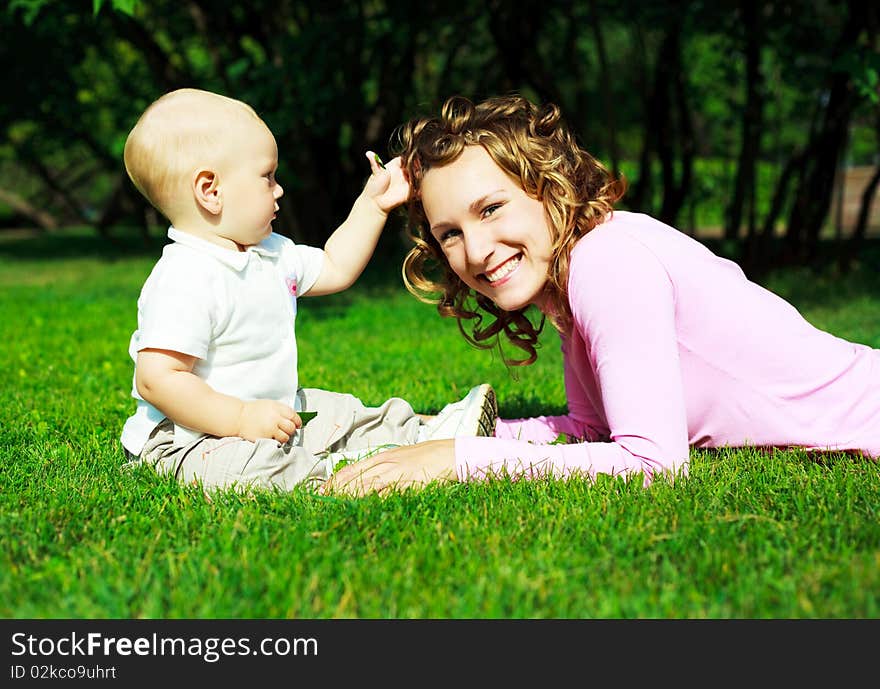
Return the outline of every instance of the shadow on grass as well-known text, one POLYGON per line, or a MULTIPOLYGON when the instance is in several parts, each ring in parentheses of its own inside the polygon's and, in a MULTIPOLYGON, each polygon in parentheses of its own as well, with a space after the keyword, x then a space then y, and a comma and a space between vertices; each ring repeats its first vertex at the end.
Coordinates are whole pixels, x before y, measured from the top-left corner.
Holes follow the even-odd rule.
MULTIPOLYGON (((135 257, 160 258, 164 246, 169 242, 163 229, 153 230, 147 238, 138 227, 114 227, 107 238, 99 236, 92 227, 71 227, 63 230, 48 232, 24 230, 0 230, 0 258, 34 260, 65 260, 81 258, 95 258, 112 261, 135 257)), ((407 249, 402 241, 387 240, 379 246, 356 284, 356 288, 386 290, 390 288, 402 288, 401 267, 407 249)))
POLYGON ((0 231, 0 258, 9 259, 42 260, 67 260, 81 258, 95 258, 109 261, 113 261, 136 257, 160 256, 162 248, 167 241, 166 237, 153 234, 146 238, 135 228, 114 228, 108 238, 100 237, 94 229, 86 227, 75 227, 51 232, 0 231))
POLYGON ((545 416, 564 415, 568 413, 567 406, 563 404, 559 405, 548 404, 546 400, 536 395, 526 395, 515 393, 511 395, 505 395, 503 399, 498 402, 503 408, 499 410, 501 417, 507 419, 527 418, 539 416, 545 416))
MULTIPOLYGON (((845 247, 839 241, 823 241, 813 265, 772 270, 756 280, 801 307, 833 307, 864 297, 880 300, 880 238, 869 238, 865 243, 855 267, 843 275, 837 268, 839 256, 845 247)), ((0 259, 51 260, 67 260, 79 258, 94 258, 111 262, 133 258, 160 257, 163 246, 168 242, 163 229, 156 229, 146 238, 139 227, 113 227, 108 238, 100 237, 92 227, 74 227, 49 233, 11 230, 0 230, 0 259)), ((385 238, 352 289, 361 294, 375 293, 378 297, 405 290, 401 275, 402 262, 408 248, 402 239, 385 238)), ((351 293, 344 292, 311 301, 308 306, 310 313, 331 316, 347 309, 352 304, 351 293)), ((737 248, 709 239, 701 241, 718 254, 736 260, 737 248)))
POLYGON ((854 301, 867 298, 880 304, 880 261, 876 262, 865 260, 847 273, 841 273, 832 265, 817 269, 802 267, 791 268, 771 272, 763 282, 771 289, 801 308, 816 308, 838 309, 854 301))
MULTIPOLYGON (((773 266, 758 276, 750 278, 780 295, 800 308, 836 308, 857 299, 869 298, 880 302, 880 237, 872 237, 865 240, 862 248, 851 269, 844 273, 839 268, 842 257, 848 249, 847 240, 821 240, 816 256, 809 265, 773 266)), ((736 261, 740 250, 729 243, 713 240, 702 242, 716 253, 736 261)), ((780 256, 782 252, 781 241, 771 249, 771 255, 780 256)))
MULTIPOLYGON (((25 230, 0 230, 0 260, 49 262, 91 259, 112 263, 133 259, 159 259, 163 248, 169 241, 163 229, 156 229, 146 238, 139 227, 114 227, 108 238, 100 237, 94 228, 86 227, 72 227, 52 232, 25 230)), ((399 246, 380 246, 353 287, 337 294, 307 299, 303 307, 313 317, 320 319, 340 317, 353 306, 355 293, 361 296, 374 294, 380 299, 396 292, 406 292, 401 277, 401 267, 406 250, 401 241, 399 246)))

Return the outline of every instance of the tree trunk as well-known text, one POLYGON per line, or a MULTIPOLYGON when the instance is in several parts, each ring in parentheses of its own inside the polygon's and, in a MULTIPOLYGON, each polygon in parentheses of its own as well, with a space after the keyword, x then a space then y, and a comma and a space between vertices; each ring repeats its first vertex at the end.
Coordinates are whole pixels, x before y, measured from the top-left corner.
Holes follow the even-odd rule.
POLYGON ((57 221, 51 214, 44 210, 33 205, 14 191, 6 189, 0 188, 0 200, 9 206, 18 214, 30 220, 40 229, 46 231, 51 231, 57 229, 58 225, 57 221))
POLYGON ((867 228, 871 209, 878 185, 880 185, 880 165, 879 163, 862 194, 861 204, 854 231, 842 255, 841 262, 841 269, 845 272, 849 270, 862 249, 867 232, 867 228))
POLYGON ((142 242, 144 246, 150 246, 152 242, 150 231, 150 225, 160 223, 158 214, 155 210, 135 188, 126 175, 120 175, 96 225, 96 230, 102 238, 113 243, 119 243, 110 233, 110 228, 124 218, 133 216, 139 219, 139 225, 142 242))
POLYGON ((665 129, 658 130, 658 151, 662 166, 664 194, 659 219, 667 224, 675 225, 690 188, 692 173, 694 148, 693 127, 687 96, 684 71, 681 56, 681 25, 675 25, 668 33, 661 48, 658 61, 657 82, 660 91, 664 92, 671 86, 672 93, 666 93, 661 100, 662 106, 668 113, 660 119, 665 129))
MULTIPOLYGON (((817 136, 810 142, 805 158, 804 176, 792 207, 786 241, 786 253, 788 258, 797 261, 810 261, 815 257, 820 231, 829 213, 835 176, 856 99, 852 87, 850 74, 843 71, 836 71, 832 74, 827 103, 821 128, 817 136)), ((835 57, 842 55, 855 44, 867 18, 866 6, 858 0, 850 0, 849 15, 835 51, 835 57)))
MULTIPOLYGON (((755 0, 745 0, 742 5, 743 19, 746 41, 746 104, 743 112, 740 149, 733 195, 727 210, 724 238, 734 240, 738 238, 745 205, 754 197, 756 165, 759 154, 762 128, 763 90, 762 86, 763 80, 760 66, 762 38, 761 9, 755 0)), ((754 224, 751 220, 748 241, 753 241, 754 224)), ((755 214, 750 202, 750 217, 755 214)))
POLYGON ((861 241, 865 238, 871 209, 878 185, 880 182, 880 165, 878 165, 873 175, 863 193, 858 217, 853 236, 857 241, 861 241))
POLYGON ((648 76, 649 70, 644 31, 639 22, 634 22, 633 39, 635 58, 639 67, 637 74, 637 92, 644 95, 640 98, 643 110, 643 134, 639 159, 637 181, 630 189, 627 201, 630 209, 638 211, 649 211, 645 204, 650 204, 653 186, 651 172, 654 130, 653 121, 650 116, 653 98, 653 89, 648 76))
POLYGON ((612 171, 616 177, 619 173, 619 157, 614 100, 611 88, 611 78, 599 11, 597 5, 597 0, 590 0, 589 4, 590 14, 590 23, 593 30, 599 67, 600 94, 603 102, 608 151, 612 171))
POLYGON ((804 152, 795 152, 787 160, 777 180, 771 202, 770 208, 764 219, 762 228, 745 243, 743 255, 741 263, 744 271, 753 279, 764 273, 773 261, 772 246, 777 222, 782 213, 789 194, 792 182, 797 176, 797 171, 803 164, 804 152))
POLYGON ((73 214, 67 218, 60 218, 64 222, 72 219, 78 222, 86 224, 90 221, 87 213, 80 203, 71 184, 64 185, 44 163, 30 151, 23 151, 20 147, 18 151, 22 159, 27 165, 40 179, 45 185, 49 192, 53 195, 73 214))
MULTIPOLYGON (((841 254, 840 269, 845 272, 849 271, 854 261, 861 251, 867 232, 872 207, 877 188, 880 183, 880 162, 862 194, 861 204, 852 236, 841 254)), ((868 18, 868 43, 876 53, 878 44, 878 20, 880 20, 880 14, 875 10, 868 18)), ((875 123, 875 134, 880 138, 880 110, 875 109, 876 118, 875 123)))
POLYGON ((574 111, 574 103, 571 108, 566 108, 565 100, 557 87, 558 79, 544 68, 541 60, 536 56, 535 47, 542 28, 541 22, 546 12, 545 4, 539 0, 525 0, 517 5, 497 0, 490 0, 487 4, 490 15, 489 27, 502 62, 509 90, 518 90, 527 85, 535 89, 542 102, 553 102, 568 112, 568 117, 573 121, 578 121, 580 113, 574 111))

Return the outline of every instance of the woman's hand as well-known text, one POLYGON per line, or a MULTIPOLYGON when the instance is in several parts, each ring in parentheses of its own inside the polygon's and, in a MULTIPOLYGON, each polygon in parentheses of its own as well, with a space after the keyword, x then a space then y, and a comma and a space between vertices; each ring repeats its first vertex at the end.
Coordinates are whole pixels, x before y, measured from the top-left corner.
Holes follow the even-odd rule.
POLYGON ((419 444, 391 449, 342 468, 325 483, 321 490, 325 494, 345 494, 353 496, 363 496, 370 492, 386 493, 392 490, 423 486, 433 481, 452 482, 457 480, 455 468, 454 439, 423 442, 419 444))

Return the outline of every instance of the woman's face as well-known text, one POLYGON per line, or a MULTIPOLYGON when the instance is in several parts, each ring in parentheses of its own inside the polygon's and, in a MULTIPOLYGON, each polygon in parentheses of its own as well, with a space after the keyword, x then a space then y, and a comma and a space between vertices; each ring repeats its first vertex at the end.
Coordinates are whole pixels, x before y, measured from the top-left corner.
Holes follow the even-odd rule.
POLYGON ((548 221, 542 203, 526 194, 518 181, 501 169, 480 145, 467 146, 455 161, 443 167, 431 168, 424 176, 421 187, 421 200, 431 233, 439 244, 451 268, 466 285, 489 298, 502 309, 512 311, 534 304, 541 308, 552 255, 552 246, 548 221))

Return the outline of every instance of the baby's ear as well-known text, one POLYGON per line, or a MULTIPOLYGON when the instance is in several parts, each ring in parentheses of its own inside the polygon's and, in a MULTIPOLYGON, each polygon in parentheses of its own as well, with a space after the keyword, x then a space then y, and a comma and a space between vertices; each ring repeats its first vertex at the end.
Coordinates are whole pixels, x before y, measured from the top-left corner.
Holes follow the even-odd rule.
POLYGON ((193 191, 196 202, 202 208, 211 214, 218 215, 222 209, 222 200, 219 190, 219 185, 217 176, 214 171, 206 169, 198 169, 193 178, 193 191))

